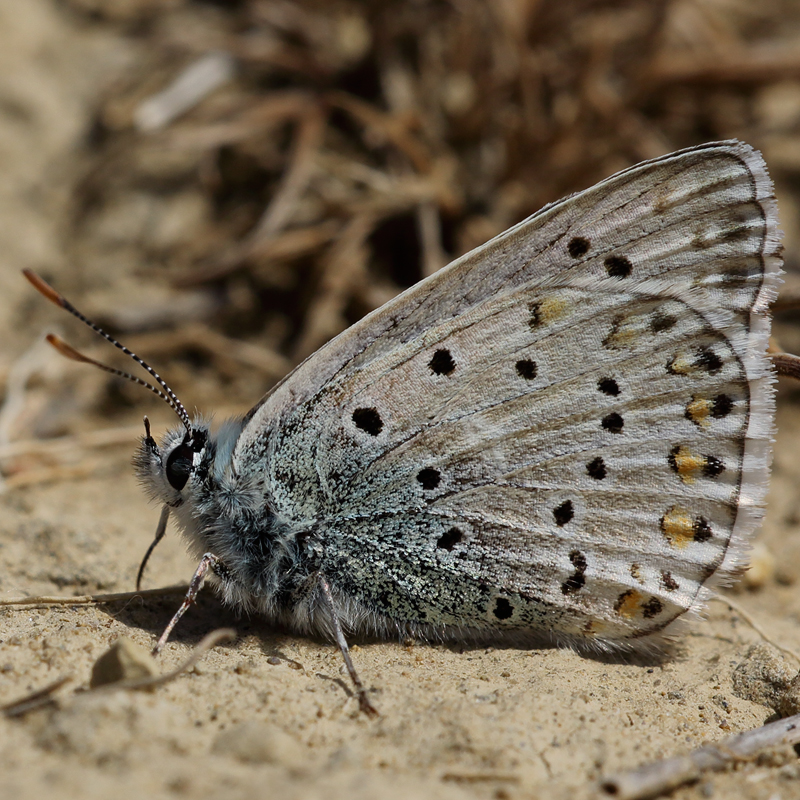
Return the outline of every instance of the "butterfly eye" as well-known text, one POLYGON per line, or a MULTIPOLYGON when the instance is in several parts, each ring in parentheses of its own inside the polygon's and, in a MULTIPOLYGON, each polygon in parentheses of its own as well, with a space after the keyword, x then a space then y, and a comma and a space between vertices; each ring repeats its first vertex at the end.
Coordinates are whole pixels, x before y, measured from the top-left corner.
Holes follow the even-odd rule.
POLYGON ((183 443, 174 449, 168 458, 166 466, 166 470, 167 478, 171 486, 178 491, 182 490, 187 482, 191 471, 193 460, 193 449, 188 443, 183 443))

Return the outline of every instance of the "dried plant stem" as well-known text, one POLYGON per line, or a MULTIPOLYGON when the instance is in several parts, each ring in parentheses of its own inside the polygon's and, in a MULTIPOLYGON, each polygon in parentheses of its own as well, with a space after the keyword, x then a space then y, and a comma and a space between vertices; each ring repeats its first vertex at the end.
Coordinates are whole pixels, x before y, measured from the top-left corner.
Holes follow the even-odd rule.
POLYGON ((278 189, 259 222, 243 245, 246 250, 275 235, 287 224, 302 193, 307 187, 312 175, 314 166, 314 156, 322 144, 326 122, 326 115, 321 107, 314 107, 300 121, 291 159, 278 189))
MULTIPOLYGON (((236 635, 234 629, 224 628, 215 630, 206 635, 193 649, 189 656, 176 668, 165 674, 120 681, 91 689, 91 693, 106 692, 118 690, 149 689, 166 684, 194 667, 205 654, 220 642, 234 640, 236 635)), ((0 706, 0 711, 9 717, 21 716, 44 705, 52 703, 54 693, 73 678, 68 674, 27 695, 0 706)))
POLYGON ((742 606, 735 602, 731 598, 718 594, 714 594, 710 599, 724 604, 740 615, 751 628, 765 641, 793 659, 800 664, 800 654, 793 650, 782 645, 773 638, 769 636, 763 628, 742 606))
POLYGON ((601 789, 606 795, 623 800, 643 800, 657 797, 687 783, 697 781, 704 772, 723 769, 738 761, 750 759, 765 749, 781 745, 793 745, 800 742, 800 715, 795 715, 725 739, 714 745, 705 745, 687 754, 651 763, 632 771, 608 777, 601 784, 601 789))
POLYGON ((59 678, 44 687, 33 692, 23 697, 5 704, 0 705, 0 709, 6 716, 11 717, 21 716, 30 711, 53 702, 53 694, 73 678, 70 674, 59 678))
POLYGON ((143 430, 141 425, 97 430, 70 436, 60 437, 52 439, 32 439, 22 440, 0 445, 0 460, 12 458, 24 455, 40 455, 57 456, 62 454, 73 453, 77 450, 87 448, 113 446, 134 441, 141 436, 143 430))
POLYGON ((787 353, 775 353, 771 355, 772 360, 778 374, 785 377, 790 377, 800 381, 800 357, 787 353))
POLYGON ((72 466, 58 466, 28 469, 9 476, 4 481, 0 489, 3 492, 27 486, 65 481, 85 479, 93 475, 98 468, 100 463, 98 459, 88 459, 72 466))
POLYGON ((188 586, 183 584, 140 591, 85 595, 71 597, 53 596, 46 595, 18 598, 0 598, 0 607, 25 607, 44 608, 56 606, 91 605, 118 602, 126 602, 138 598, 160 597, 185 594, 188 586))
POLYGON ((282 378, 292 366, 289 360, 272 350, 224 335, 203 324, 196 323, 182 328, 180 330, 139 335, 132 340, 135 346, 150 353, 160 354, 177 350, 186 347, 203 350, 215 358, 234 361, 244 366, 254 369, 272 378, 282 378))
MULTIPOLYGON (((314 226, 288 230, 265 239, 254 240, 248 244, 247 259, 255 264, 253 268, 257 271, 267 264, 289 261, 313 254, 337 236, 341 229, 341 223, 336 220, 326 220, 314 226)), ((180 288, 190 287, 221 279, 243 268, 246 262, 242 260, 240 249, 238 247, 220 259, 205 265, 194 267, 173 279, 173 285, 180 288)))
POLYGON ((414 113, 400 114, 389 114, 360 99, 339 91, 330 94, 327 98, 330 104, 348 113, 371 134, 375 143, 382 141, 390 142, 407 157, 416 171, 426 173, 430 171, 432 159, 428 150, 420 140, 410 132, 415 125, 416 119, 414 113))
POLYGON ((441 222, 437 207, 432 201, 421 202, 417 207, 417 226, 422 247, 422 270, 425 277, 433 274, 447 264, 448 260, 442 246, 441 237, 441 222))
POLYGON ((365 273, 369 254, 366 240, 374 228, 376 220, 373 214, 365 212, 350 221, 338 240, 331 248, 317 292, 306 317, 306 324, 294 351, 294 360, 301 360, 346 326, 343 315, 343 311, 351 291, 365 273))
POLYGON ((766 83, 781 79, 786 80, 800 76, 800 55, 795 47, 779 47, 772 44, 764 49, 742 47, 736 52, 727 53, 725 58, 720 58, 718 53, 712 58, 678 58, 673 56, 661 59, 652 71, 652 79, 657 83, 766 83))
POLYGON ((787 272, 784 276, 784 282, 780 290, 779 294, 772 307, 774 313, 793 310, 800 308, 800 275, 793 272, 787 272))

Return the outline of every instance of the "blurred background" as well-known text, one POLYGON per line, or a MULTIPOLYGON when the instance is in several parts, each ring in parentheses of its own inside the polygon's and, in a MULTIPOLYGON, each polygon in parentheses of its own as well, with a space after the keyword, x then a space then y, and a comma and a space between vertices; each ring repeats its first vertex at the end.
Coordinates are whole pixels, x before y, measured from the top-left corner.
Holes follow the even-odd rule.
MULTIPOLYGON (((789 271, 775 336, 784 349, 800 354, 800 1, 792 0, 0 0, 0 599, 131 590, 160 513, 142 498, 129 463, 147 413, 157 434, 177 421, 167 406, 138 387, 62 358, 42 341, 54 329, 89 355, 131 370, 134 364, 35 292, 18 271, 31 267, 162 373, 190 411, 242 414, 302 358, 394 294, 543 206, 639 161, 710 140, 738 137, 763 151, 776 185, 789 271)), ((265 785, 278 797, 410 800, 575 800, 600 776, 771 720, 778 685, 797 686, 797 666, 751 659, 767 694, 738 691, 731 676, 759 635, 721 603, 679 643, 677 657, 658 665, 614 664, 561 650, 491 649, 363 643, 354 659, 385 717, 373 727, 348 704, 336 648, 277 631, 255 618, 234 619, 209 593, 187 614, 163 658, 168 666, 210 629, 235 624, 240 639, 213 652, 185 678, 155 693, 118 694, 15 722, 0 716, 0 769, 11 796, 23 798, 263 798, 265 785), (217 736, 255 719, 272 727, 239 728, 241 741, 266 744, 265 765, 213 755, 217 736)), ((85 685, 95 659, 121 632, 149 648, 178 604, 168 597, 88 608, 0 609, 0 701, 11 701, 68 674, 85 685)), ((800 384, 780 383, 776 451, 767 515, 741 588, 743 604, 777 641, 800 651, 800 384)), ((681 798, 732 797, 761 800, 800 795, 797 755, 790 747, 726 773, 679 792, 681 798)), ((163 587, 188 579, 195 567, 172 528, 148 565, 144 587, 163 587)))
MULTIPOLYGON (((128 442, 142 412, 171 423, 170 412, 139 388, 60 360, 39 342, 56 320, 66 338, 94 356, 131 368, 106 345, 45 303, 18 275, 23 266, 38 270, 83 310, 160 369, 189 408, 243 412, 298 361, 394 294, 550 202, 643 159, 709 140, 739 137, 763 151, 776 184, 790 272, 800 264, 800 8, 796 0, 397 0, 28 0, 0 2, 0 289, 7 300, 0 309, 0 381, 7 387, 0 417, 0 466, 12 485, 83 473, 73 454, 47 455, 8 443, 78 433, 91 448, 128 442), (97 434, 97 414, 120 434, 97 434)), ((797 332, 788 323, 778 328, 783 347, 800 351, 797 332)), ((786 307, 798 293, 790 274, 786 307)))

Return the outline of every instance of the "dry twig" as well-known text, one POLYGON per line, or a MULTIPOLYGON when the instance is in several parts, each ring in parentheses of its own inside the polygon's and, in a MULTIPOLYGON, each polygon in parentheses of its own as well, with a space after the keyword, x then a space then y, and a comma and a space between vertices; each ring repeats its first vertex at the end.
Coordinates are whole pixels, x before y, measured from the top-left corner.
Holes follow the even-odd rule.
POLYGON ((345 327, 343 312, 349 292, 365 273, 369 254, 365 242, 375 224, 375 217, 368 212, 353 219, 332 247, 303 331, 294 351, 295 360, 300 361, 345 327))
POLYGON ((44 687, 25 696, 9 702, 0 706, 0 710, 8 717, 16 717, 21 716, 31 711, 54 702, 53 694, 73 678, 70 674, 59 678, 44 687))
POLYGON ((0 607, 47 608, 57 606, 66 606, 93 605, 118 602, 126 602, 136 599, 177 595, 185 595, 189 585, 176 585, 154 589, 129 592, 108 593, 88 595, 80 595, 72 597, 52 596, 45 595, 19 598, 0 598, 0 607))
POLYGON ((632 771, 608 777, 601 784, 602 791, 607 795, 622 800, 643 800, 660 796, 685 784, 697 781, 704 772, 722 770, 739 761, 748 760, 767 748, 800 743, 800 715, 795 715, 725 739, 714 745, 705 745, 687 754, 651 763, 632 771))

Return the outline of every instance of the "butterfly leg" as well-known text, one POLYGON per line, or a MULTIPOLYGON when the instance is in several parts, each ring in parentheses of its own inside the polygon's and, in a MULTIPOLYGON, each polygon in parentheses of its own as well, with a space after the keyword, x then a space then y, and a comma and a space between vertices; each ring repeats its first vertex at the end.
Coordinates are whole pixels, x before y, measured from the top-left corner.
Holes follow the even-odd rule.
POLYGON ((366 690, 359 677, 352 662, 348 645, 344 636, 338 614, 331 591, 330 586, 324 576, 320 574, 318 579, 322 597, 328 609, 333 630, 336 641, 344 660, 347 670, 356 690, 359 702, 360 710, 369 716, 379 716, 379 713, 370 702, 366 690))
POLYGON ((213 553, 205 553, 202 558, 194 574, 182 604, 172 618, 152 651, 152 655, 157 655, 162 649, 178 622, 196 599, 208 573, 209 568, 219 575, 224 576, 228 571, 223 562, 213 553))
POLYGON ((148 548, 141 563, 137 576, 136 585, 136 591, 140 590, 143 574, 149 559, 152 553, 155 548, 163 538, 165 534, 170 512, 170 507, 165 504, 162 509, 156 532, 153 541, 148 548))

